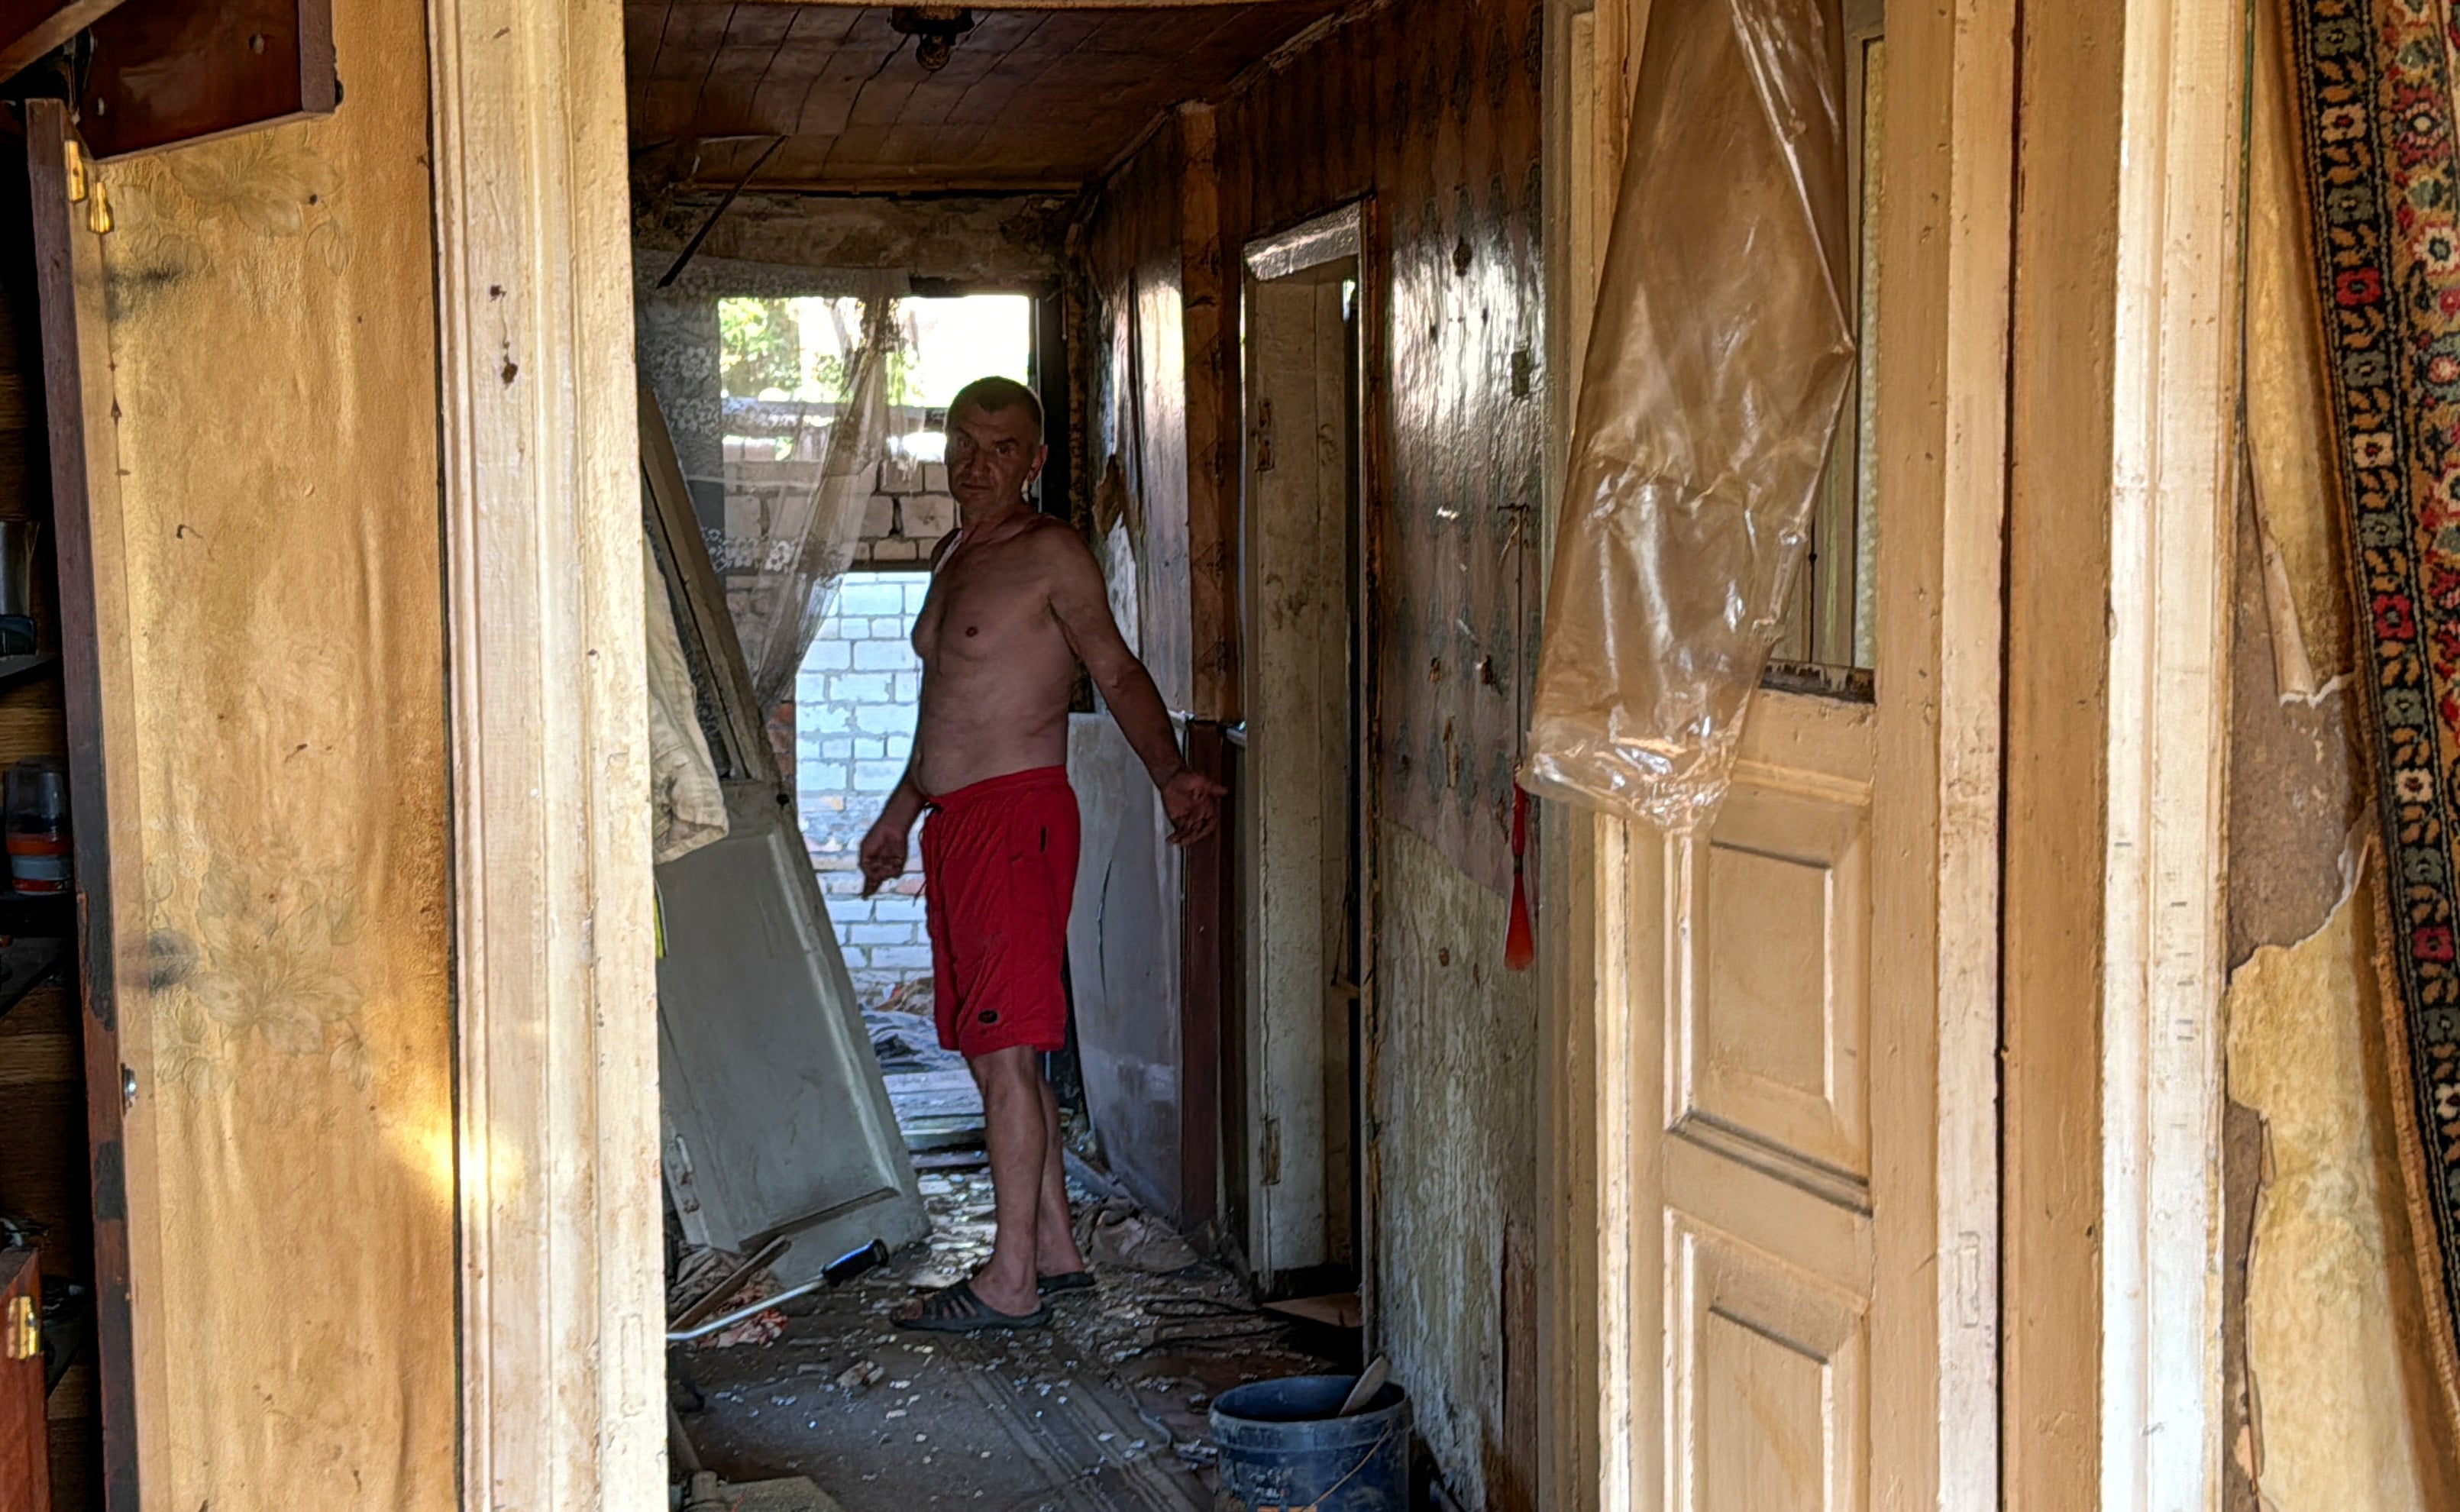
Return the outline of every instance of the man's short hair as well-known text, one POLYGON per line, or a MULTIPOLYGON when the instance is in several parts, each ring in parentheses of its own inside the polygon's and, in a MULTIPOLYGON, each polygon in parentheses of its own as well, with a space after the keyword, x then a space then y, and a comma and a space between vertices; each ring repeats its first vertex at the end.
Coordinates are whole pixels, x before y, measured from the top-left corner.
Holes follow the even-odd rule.
POLYGON ((1044 411, 1040 401, 1029 387, 1004 376, 988 376, 972 381, 960 390, 950 402, 947 413, 953 418, 961 410, 971 409, 987 415, 1014 409, 1023 409, 1031 422, 1035 442, 1039 445, 1044 439, 1044 411))

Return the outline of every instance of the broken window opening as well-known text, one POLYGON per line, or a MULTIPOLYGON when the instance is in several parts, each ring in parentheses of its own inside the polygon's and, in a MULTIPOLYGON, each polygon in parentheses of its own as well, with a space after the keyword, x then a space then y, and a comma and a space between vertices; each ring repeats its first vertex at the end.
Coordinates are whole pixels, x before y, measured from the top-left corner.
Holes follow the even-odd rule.
POLYGON ((1877 0, 1856 0, 1847 11, 1846 89, 1849 193, 1856 221, 1850 273, 1858 354, 1844 410, 1818 489, 1808 552, 1792 591, 1762 686, 1869 703, 1875 696, 1879 511, 1878 460, 1876 446, 1880 200, 1886 74, 1884 38, 1877 0))

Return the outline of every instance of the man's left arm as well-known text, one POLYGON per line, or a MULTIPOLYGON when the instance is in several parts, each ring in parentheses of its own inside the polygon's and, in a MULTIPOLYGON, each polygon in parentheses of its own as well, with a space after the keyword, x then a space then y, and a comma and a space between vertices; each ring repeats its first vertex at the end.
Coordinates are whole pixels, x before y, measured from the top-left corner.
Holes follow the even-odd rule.
POLYGON ((1173 826, 1172 841, 1186 845, 1209 835, 1217 821, 1217 801, 1229 789, 1184 766, 1166 707, 1149 672, 1126 644, 1112 614, 1105 584, 1091 552, 1071 531, 1050 531, 1055 566, 1050 601, 1066 640, 1102 695, 1115 723, 1156 784, 1173 826))

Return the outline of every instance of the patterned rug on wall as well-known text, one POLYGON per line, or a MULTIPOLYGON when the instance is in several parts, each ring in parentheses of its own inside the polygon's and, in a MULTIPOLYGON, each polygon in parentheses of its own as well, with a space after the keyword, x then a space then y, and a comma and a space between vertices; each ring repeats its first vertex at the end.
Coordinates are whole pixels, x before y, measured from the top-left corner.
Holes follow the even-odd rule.
POLYGON ((2291 90, 2297 100, 2331 396, 2342 511, 2358 630, 2356 673, 2367 720, 2379 816, 2388 866, 2382 946, 2394 1103, 2433 1351, 2449 1407, 2460 1406, 2460 202, 2453 86, 2460 41, 2447 0, 2283 0, 2289 19, 2291 90))

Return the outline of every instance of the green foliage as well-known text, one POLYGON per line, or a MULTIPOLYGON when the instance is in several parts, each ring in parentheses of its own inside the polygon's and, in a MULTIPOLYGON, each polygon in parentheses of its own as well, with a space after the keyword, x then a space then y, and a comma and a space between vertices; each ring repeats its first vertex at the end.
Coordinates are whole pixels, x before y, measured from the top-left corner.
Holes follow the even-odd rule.
POLYGON ((721 299, 718 304, 721 343, 720 376, 722 392, 729 397, 753 398, 773 388, 793 395, 801 386, 802 350, 799 331, 786 300, 721 299))
MULTIPOLYGON (((727 297, 718 301, 721 392, 728 398, 756 398, 772 388, 795 399, 840 404, 848 397, 849 378, 846 361, 835 351, 806 351, 793 300, 727 297)), ((909 346, 895 345, 885 353, 884 385, 888 404, 919 407, 923 402, 918 358, 909 346)))

